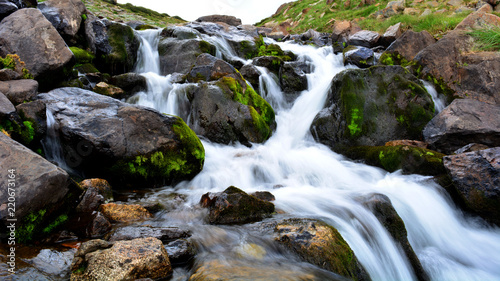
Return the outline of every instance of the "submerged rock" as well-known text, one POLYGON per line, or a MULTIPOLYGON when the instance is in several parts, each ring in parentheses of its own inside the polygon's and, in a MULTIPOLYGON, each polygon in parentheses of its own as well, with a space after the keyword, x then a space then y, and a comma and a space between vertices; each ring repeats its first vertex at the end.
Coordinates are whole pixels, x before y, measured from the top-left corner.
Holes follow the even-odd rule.
POLYGON ((367 274, 357 260, 353 252, 337 230, 323 222, 317 220, 307 219, 288 219, 277 223, 274 230, 276 234, 275 239, 277 241, 299 255, 303 259, 320 267, 346 277, 352 280, 369 280, 367 274))
POLYGON ((254 197, 235 187, 231 186, 224 191, 219 193, 207 193, 202 196, 200 203, 202 207, 209 208, 209 212, 208 221, 212 224, 241 224, 258 221, 271 216, 274 211, 274 204, 254 197))
POLYGON ((455 191, 468 208, 487 220, 500 226, 500 147, 460 154, 447 156, 443 158, 444 164, 454 184, 455 191))
POLYGON ((64 153, 72 161, 67 163, 74 169, 82 171, 89 177, 106 178, 116 189, 137 184, 141 187, 160 185, 193 177, 202 169, 204 160, 204 149, 200 141, 193 131, 179 117, 163 115, 154 110, 128 104, 88 91, 76 88, 61 88, 38 96, 38 100, 44 102, 53 113, 59 125, 59 134, 64 153))
POLYGON ((343 153, 346 148, 356 146, 382 146, 388 141, 398 139, 421 139, 424 126, 431 120, 434 113, 434 105, 431 97, 417 78, 399 66, 390 66, 384 67, 377 66, 362 70, 354 69, 345 70, 334 77, 329 95, 324 109, 318 113, 311 126, 311 132, 316 140, 330 147, 335 151, 343 153))
POLYGON ((168 277, 172 272, 172 268, 166 251, 161 241, 155 238, 141 238, 128 241, 118 241, 113 244, 100 240, 92 240, 81 245, 75 256, 72 265, 71 281, 88 280, 133 280, 141 278, 150 278, 155 279, 168 277))

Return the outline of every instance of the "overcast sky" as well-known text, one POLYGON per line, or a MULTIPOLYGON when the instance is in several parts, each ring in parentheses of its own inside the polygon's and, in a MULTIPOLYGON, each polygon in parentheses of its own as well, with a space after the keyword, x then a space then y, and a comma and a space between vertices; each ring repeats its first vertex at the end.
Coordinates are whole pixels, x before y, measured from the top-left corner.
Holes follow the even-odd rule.
POLYGON ((166 13, 172 16, 177 15, 186 20, 193 21, 202 16, 215 14, 232 15, 241 19, 244 24, 254 24, 267 17, 271 16, 281 4, 295 0, 118 0, 118 3, 130 3, 137 6, 142 6, 162 13, 166 13))

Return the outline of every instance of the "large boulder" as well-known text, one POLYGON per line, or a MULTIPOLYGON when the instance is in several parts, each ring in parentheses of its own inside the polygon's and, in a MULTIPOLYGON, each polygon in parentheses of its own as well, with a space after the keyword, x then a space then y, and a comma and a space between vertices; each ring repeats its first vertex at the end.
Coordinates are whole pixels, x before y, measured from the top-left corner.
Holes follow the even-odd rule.
POLYGON ((366 30, 362 30, 350 36, 349 35, 348 44, 351 45, 360 46, 370 48, 377 46, 379 38, 381 37, 379 33, 372 31, 366 30))
POLYGON ((197 82, 201 80, 210 81, 214 81, 228 75, 236 75, 237 73, 236 69, 230 64, 207 53, 203 53, 196 58, 195 64, 188 75, 188 81, 197 82))
POLYGON ((392 65, 397 64, 404 65, 408 64, 420 51, 424 49, 428 46, 434 44, 436 41, 432 35, 426 31, 416 32, 409 30, 405 32, 390 45, 382 55, 380 59, 381 64, 392 65))
POLYGON ((407 236, 407 231, 404 222, 394 208, 390 199, 386 195, 375 193, 374 194, 370 194, 360 199, 363 205, 373 212, 375 216, 386 229, 396 242, 402 248, 412 267, 419 281, 424 281, 429 279, 412 247, 409 242, 407 236))
POLYGON ((213 84, 203 84, 193 88, 191 93, 187 94, 191 102, 190 125, 198 135, 202 135, 214 142, 227 144, 233 142, 240 142, 247 145, 251 143, 262 143, 270 137, 275 127, 275 116, 274 111, 270 105, 250 87, 247 85, 245 80, 240 77, 233 78, 230 75, 222 78, 213 84))
POLYGON ((365 47, 355 47, 350 50, 346 49, 345 48, 344 57, 344 63, 345 65, 350 64, 356 65, 360 68, 367 68, 372 66, 375 65, 375 56, 373 50, 370 49, 365 47))
POLYGON ((387 141, 401 139, 421 139, 421 132, 424 126, 431 120, 434 113, 434 105, 431 97, 423 87, 422 83, 415 77, 400 66, 378 66, 367 69, 352 69, 344 71, 335 76, 324 109, 318 113, 311 126, 311 132, 316 140, 330 147, 337 152, 345 152, 346 148, 354 146, 383 146, 387 141))
POLYGON ((306 74, 310 72, 310 67, 308 64, 301 62, 285 62, 280 69, 279 76, 279 80, 282 91, 286 93, 293 93, 300 92, 307 89, 308 85, 306 74))
POLYGON ((235 187, 231 186, 222 192, 218 193, 207 193, 203 195, 200 202, 202 207, 209 208, 208 222, 212 224, 240 224, 258 221, 270 216, 274 211, 274 204, 254 197, 235 187))
POLYGON ((233 16, 223 15, 208 15, 210 16, 205 16, 201 17, 196 20, 198 22, 216 22, 214 23, 220 22, 228 24, 228 25, 237 26, 242 24, 241 19, 237 18, 233 16))
POLYGON ((452 94, 457 97, 474 99, 494 104, 500 103, 500 95, 498 91, 500 87, 500 52, 474 52, 475 40, 468 32, 474 28, 486 28, 490 25, 495 26, 500 26, 500 18, 494 15, 477 12, 472 14, 461 23, 454 31, 449 33, 436 43, 429 46, 420 52, 414 59, 418 66, 418 71, 421 77, 433 81, 437 89, 445 93, 452 94))
POLYGON ((20 59, 25 62, 25 66, 39 83, 42 88, 48 87, 63 79, 73 65, 75 60, 73 55, 58 32, 39 10, 31 8, 19 10, 2 20, 0 27, 0 56, 4 57, 8 54, 15 54, 19 55, 20 59))
POLYGON ((6 136, 6 135, 0 132, 0 166, 3 172, 0 176, 0 179, 3 183, 0 192, 0 221, 4 226, 4 230, 9 224, 8 219, 17 219, 16 227, 17 239, 18 242, 31 240, 35 236, 42 233, 49 219, 61 208, 65 201, 70 190, 70 180, 69 176, 66 172, 20 144, 6 136), (15 213, 11 211, 15 209, 15 213))
POLYGON ((85 6, 81 0, 47 0, 38 4, 38 8, 43 14, 52 24, 56 28, 63 38, 67 40, 73 39, 79 30, 82 22, 82 17, 86 10, 85 6))
POLYGON ((303 259, 322 268, 346 277, 352 280, 368 280, 367 274, 361 266, 350 247, 337 230, 331 226, 319 220, 305 219, 288 219, 277 223, 274 230, 275 234, 275 240, 297 254, 303 259))
POLYGON ((129 97, 139 92, 147 90, 147 82, 145 77, 136 73, 124 73, 126 74, 117 75, 110 78, 109 83, 123 89, 125 98, 129 97))
POLYGON ((61 88, 38 96, 38 100, 44 102, 53 114, 59 129, 60 140, 65 156, 71 160, 72 168, 82 171, 89 177, 106 178, 115 188, 137 184, 141 186, 162 185, 193 177, 202 169, 204 160, 204 149, 199 139, 180 117, 163 115, 154 110, 132 105, 79 88, 61 88))
MULTIPOLYGON (((96 59, 95 63, 98 69, 110 74, 115 75, 131 72, 137 60, 137 55, 140 44, 140 42, 134 33, 134 30, 129 26, 119 23, 106 21, 105 29, 105 33, 107 37, 107 40, 103 39, 103 46, 98 46, 101 48, 95 50, 108 51, 104 53, 96 52, 96 59), (107 41, 108 46, 105 46, 107 41)), ((98 22, 94 22, 92 27, 98 30, 100 34, 103 30, 99 30, 100 26, 98 22)), ((98 42, 96 37, 96 43, 102 41, 100 37, 98 42)))
POLYGON ((88 44, 89 48, 93 54, 99 56, 107 54, 111 52, 112 48, 109 43, 107 32, 106 25, 104 21, 99 19, 92 14, 88 14, 87 19, 84 23, 85 37, 88 44))
POLYGON ((214 56, 216 51, 215 47, 206 41, 194 39, 179 40, 175 38, 167 37, 160 40, 158 50, 159 48, 160 64, 160 71, 162 75, 166 75, 174 73, 180 73, 187 74, 195 63, 198 56, 203 53, 208 53, 214 56))
POLYGON ((72 281, 86 280, 134 280, 144 278, 159 279, 168 277, 172 272, 172 268, 166 251, 161 241, 155 238, 140 238, 128 241, 120 241, 113 243, 106 242, 101 240, 93 240, 83 243, 78 250, 71 266, 72 271, 71 278, 72 281))
POLYGON ((492 147, 500 145, 500 119, 497 117, 500 116, 500 106, 469 99, 456 99, 446 108, 442 111, 427 124, 423 132, 426 141, 436 150, 448 154, 462 147, 471 143, 483 144, 492 147))
POLYGON ((4 93, 7 98, 15 105, 16 105, 33 100, 38 93, 39 84, 36 80, 28 79, 22 79, 20 80, 16 80, 0 82, 0 92, 4 93))
POLYGON ((500 225, 500 152, 500 147, 494 148, 444 157, 444 164, 449 173, 457 193, 468 209, 478 214, 490 222, 500 225))

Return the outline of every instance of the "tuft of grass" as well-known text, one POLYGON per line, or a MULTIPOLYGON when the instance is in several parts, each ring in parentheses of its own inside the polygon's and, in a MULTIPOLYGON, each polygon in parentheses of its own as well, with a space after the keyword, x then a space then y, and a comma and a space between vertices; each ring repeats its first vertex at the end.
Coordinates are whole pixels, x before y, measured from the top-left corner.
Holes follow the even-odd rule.
POLYGON ((480 29, 469 32, 468 35, 472 36, 475 40, 475 44, 476 44, 475 48, 480 51, 500 51, 500 27, 491 27, 493 28, 480 29))

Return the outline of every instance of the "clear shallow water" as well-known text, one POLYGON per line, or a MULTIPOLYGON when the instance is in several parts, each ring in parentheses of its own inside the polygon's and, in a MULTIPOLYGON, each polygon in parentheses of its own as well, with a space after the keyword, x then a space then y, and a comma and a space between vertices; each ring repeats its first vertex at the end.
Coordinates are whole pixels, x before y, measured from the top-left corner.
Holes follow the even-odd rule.
MULTIPOLYGON (((141 200, 148 201, 163 201, 173 192, 184 195, 187 201, 182 208, 162 215, 155 220, 154 224, 166 226, 176 224, 190 227, 201 251, 197 260, 208 260, 212 259, 238 261, 264 268, 264 264, 296 265, 297 259, 275 248, 270 236, 263 236, 251 226, 240 226, 236 227, 207 225, 202 221, 206 211, 197 207, 201 196, 207 192, 220 192, 232 184, 248 192, 267 190, 276 196, 275 206, 285 214, 276 216, 319 218, 336 227, 348 243, 373 280, 416 280, 405 256, 376 218, 359 203, 359 198, 372 193, 380 193, 388 196, 406 225, 409 241, 432 280, 500 280, 500 229, 483 224, 478 220, 467 219, 453 204, 442 188, 426 177, 396 173, 388 173, 380 169, 349 161, 313 140, 309 132, 309 127, 316 114, 322 109, 333 77, 345 68, 342 63, 342 57, 334 55, 330 49, 279 43, 284 50, 290 50, 314 65, 314 71, 308 75, 308 87, 293 104, 287 104, 278 87, 267 86, 264 96, 275 106, 278 128, 265 144, 255 144, 250 148, 237 144, 228 146, 202 141, 206 151, 206 159, 203 171, 189 182, 183 182, 174 187, 166 187, 149 194, 141 200), (238 253, 254 244, 264 249, 264 255, 250 257, 238 253)), ((150 73, 143 74, 150 82, 156 79, 166 81, 150 88, 137 103, 155 108, 162 112, 188 118, 182 90, 185 86, 169 82, 169 78, 150 73)), ((320 270, 302 263, 298 271, 319 274, 320 270)), ((224 40, 213 36, 212 41, 224 40)))

